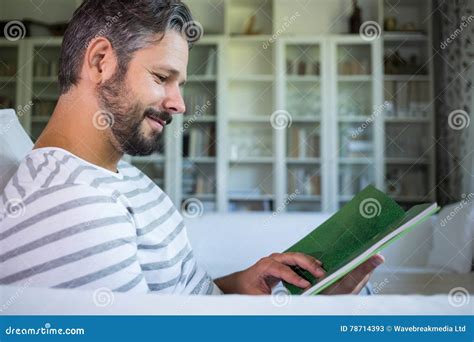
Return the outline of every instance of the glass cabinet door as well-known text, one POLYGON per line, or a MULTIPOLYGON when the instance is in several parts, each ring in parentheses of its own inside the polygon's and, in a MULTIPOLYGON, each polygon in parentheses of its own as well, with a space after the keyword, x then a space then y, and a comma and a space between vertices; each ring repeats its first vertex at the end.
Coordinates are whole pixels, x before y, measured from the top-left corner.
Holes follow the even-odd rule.
POLYGON ((416 40, 398 39, 389 35, 384 42, 384 96, 386 105, 385 112, 385 186, 388 193, 396 200, 408 206, 432 200, 435 193, 429 193, 433 186, 432 164, 433 160, 433 135, 432 130, 433 114, 433 104, 430 86, 431 82, 428 69, 429 63, 427 56, 428 50, 428 40, 426 35, 422 35, 416 40))
POLYGON ((227 49, 228 62, 227 79, 228 109, 227 107, 228 129, 227 157, 228 163, 228 184, 227 195, 229 203, 228 211, 272 211, 274 204, 273 171, 274 151, 271 118, 273 112, 274 68, 273 45, 268 46, 266 38, 256 37, 233 37, 229 39, 227 49))
POLYGON ((321 211, 321 115, 322 111, 321 80, 321 46, 317 43, 296 43, 288 42, 285 46, 285 58, 286 68, 285 72, 286 110, 291 118, 291 125, 286 130, 286 152, 287 188, 287 211, 321 211))
POLYGON ((191 211, 193 203, 197 202, 200 210, 207 212, 216 210, 216 170, 217 109, 217 73, 218 45, 213 43, 197 43, 190 52, 188 71, 188 80, 183 91, 186 108, 183 119, 181 130, 174 132, 175 137, 182 140, 182 204, 184 210, 191 211))
POLYGON ((374 107, 373 88, 372 45, 368 43, 338 43, 336 47, 337 68, 336 85, 336 93, 338 144, 338 201, 341 206, 366 186, 375 183, 374 170, 375 157, 374 152, 374 107))

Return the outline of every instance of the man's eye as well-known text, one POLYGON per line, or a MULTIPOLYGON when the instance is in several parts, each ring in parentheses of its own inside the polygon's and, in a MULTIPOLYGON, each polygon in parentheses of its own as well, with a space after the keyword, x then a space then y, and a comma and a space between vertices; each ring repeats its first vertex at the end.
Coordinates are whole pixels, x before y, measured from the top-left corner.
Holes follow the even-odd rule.
POLYGON ((155 75, 157 79, 161 82, 165 82, 167 79, 167 77, 165 76, 159 75, 155 75))

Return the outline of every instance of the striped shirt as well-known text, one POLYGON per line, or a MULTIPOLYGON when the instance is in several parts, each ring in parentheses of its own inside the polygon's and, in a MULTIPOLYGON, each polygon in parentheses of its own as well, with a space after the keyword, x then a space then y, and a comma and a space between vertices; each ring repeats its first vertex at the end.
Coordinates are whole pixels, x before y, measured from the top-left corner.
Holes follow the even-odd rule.
POLYGON ((217 294, 221 293, 208 274, 198 266, 189 243, 183 219, 167 195, 142 172, 124 161, 120 161, 115 173, 90 163, 60 148, 39 148, 31 151, 21 163, 16 173, 6 186, 0 201, 0 285, 27 283, 31 286, 58 288, 96 289, 105 288, 113 291, 145 293, 150 291, 162 294, 217 294))

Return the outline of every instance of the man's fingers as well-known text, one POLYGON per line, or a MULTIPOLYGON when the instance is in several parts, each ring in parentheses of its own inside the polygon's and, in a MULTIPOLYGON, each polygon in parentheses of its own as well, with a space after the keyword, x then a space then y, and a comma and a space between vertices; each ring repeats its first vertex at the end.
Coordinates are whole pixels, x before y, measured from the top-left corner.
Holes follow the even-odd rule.
POLYGON ((273 259, 269 259, 268 264, 264 265, 265 269, 265 274, 282 280, 301 288, 305 288, 311 285, 308 281, 304 279, 299 276, 289 267, 273 259))
POLYGON ((289 252, 285 253, 278 254, 273 254, 269 257, 276 261, 284 264, 294 266, 298 266, 304 269, 309 271, 314 277, 319 278, 324 277, 325 273, 321 266, 321 262, 313 257, 300 253, 289 252))
POLYGON ((342 280, 337 283, 329 289, 326 293, 330 294, 345 293, 358 293, 365 285, 369 279, 371 274, 375 269, 376 267, 380 265, 384 262, 384 258, 379 254, 373 256, 342 278, 342 280))

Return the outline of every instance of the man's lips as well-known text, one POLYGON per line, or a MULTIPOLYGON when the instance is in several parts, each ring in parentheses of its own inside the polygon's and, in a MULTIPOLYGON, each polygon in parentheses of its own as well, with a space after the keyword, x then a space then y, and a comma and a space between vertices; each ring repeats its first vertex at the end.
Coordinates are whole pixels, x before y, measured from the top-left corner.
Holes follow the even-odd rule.
POLYGON ((158 118, 151 116, 147 116, 146 118, 150 120, 153 126, 153 127, 158 128, 164 128, 164 127, 166 124, 166 122, 158 118))

